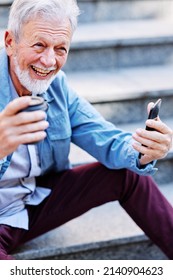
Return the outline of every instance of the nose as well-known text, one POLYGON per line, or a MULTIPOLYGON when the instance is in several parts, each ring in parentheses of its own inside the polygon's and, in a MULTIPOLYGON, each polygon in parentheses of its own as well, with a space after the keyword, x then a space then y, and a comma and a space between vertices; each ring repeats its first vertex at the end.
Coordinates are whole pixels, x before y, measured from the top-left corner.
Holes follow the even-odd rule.
POLYGON ((45 49, 43 53, 41 55, 40 60, 43 65, 48 68, 49 67, 55 66, 56 64, 55 54, 53 49, 45 49))

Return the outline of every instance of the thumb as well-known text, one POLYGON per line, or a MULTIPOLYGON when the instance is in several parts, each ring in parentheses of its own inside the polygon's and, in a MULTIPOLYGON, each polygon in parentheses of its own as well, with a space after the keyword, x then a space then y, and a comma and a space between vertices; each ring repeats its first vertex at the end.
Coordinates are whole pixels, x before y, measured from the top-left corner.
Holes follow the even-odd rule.
POLYGON ((154 104, 153 102, 150 102, 147 107, 147 108, 148 116, 150 111, 152 108, 153 108, 154 104))
POLYGON ((21 110, 25 108, 29 105, 31 101, 31 97, 29 96, 22 96, 24 97, 17 98, 10 102, 6 107, 4 111, 5 115, 8 116, 12 116, 19 112, 21 110))

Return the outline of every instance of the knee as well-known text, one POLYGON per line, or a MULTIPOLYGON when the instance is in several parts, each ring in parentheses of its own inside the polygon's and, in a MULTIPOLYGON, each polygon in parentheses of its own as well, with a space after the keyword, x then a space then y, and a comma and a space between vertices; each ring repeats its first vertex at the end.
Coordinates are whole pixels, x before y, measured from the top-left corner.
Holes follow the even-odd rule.
POLYGON ((139 191, 139 192, 143 189, 152 185, 153 185, 153 181, 151 177, 149 176, 143 176, 139 175, 132 171, 127 169, 124 169, 123 172, 123 181, 121 195, 120 199, 120 203, 123 203, 127 201, 131 196, 139 191))

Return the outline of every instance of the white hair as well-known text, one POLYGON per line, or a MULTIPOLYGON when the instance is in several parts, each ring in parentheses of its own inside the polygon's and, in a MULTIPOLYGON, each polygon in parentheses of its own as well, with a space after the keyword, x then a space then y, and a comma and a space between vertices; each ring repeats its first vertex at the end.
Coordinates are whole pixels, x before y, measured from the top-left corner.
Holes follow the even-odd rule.
POLYGON ((8 29, 12 31, 13 32, 16 39, 17 40, 19 40, 21 29, 24 24, 28 23, 28 21, 32 19, 36 16, 42 17, 45 19, 45 23, 46 25, 46 20, 55 19, 59 20, 68 18, 71 24, 72 29, 73 31, 76 29, 77 25, 77 18, 80 13, 78 5, 76 0, 14 0, 10 10, 8 25, 8 29))

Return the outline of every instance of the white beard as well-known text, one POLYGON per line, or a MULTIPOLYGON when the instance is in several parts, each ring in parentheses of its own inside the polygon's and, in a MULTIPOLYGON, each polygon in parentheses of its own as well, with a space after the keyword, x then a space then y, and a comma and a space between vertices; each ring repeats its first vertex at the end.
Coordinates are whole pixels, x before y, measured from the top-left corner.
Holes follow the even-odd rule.
POLYGON ((17 60, 17 57, 14 57, 14 62, 15 68, 14 70, 17 77, 20 82, 28 91, 32 93, 32 95, 36 95, 41 94, 46 91, 54 79, 55 77, 55 75, 54 75, 48 80, 42 80, 32 79, 29 74, 29 70, 21 70, 17 60))

